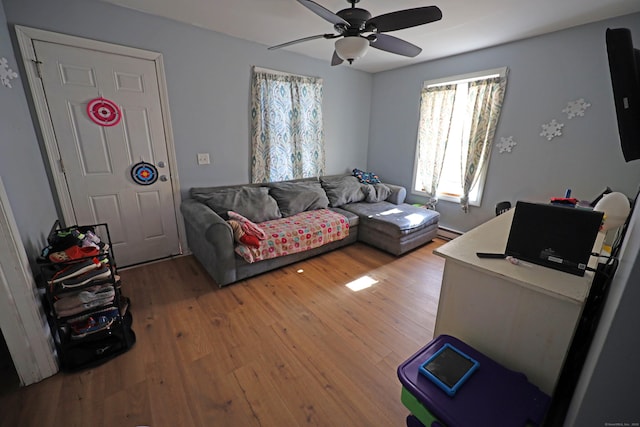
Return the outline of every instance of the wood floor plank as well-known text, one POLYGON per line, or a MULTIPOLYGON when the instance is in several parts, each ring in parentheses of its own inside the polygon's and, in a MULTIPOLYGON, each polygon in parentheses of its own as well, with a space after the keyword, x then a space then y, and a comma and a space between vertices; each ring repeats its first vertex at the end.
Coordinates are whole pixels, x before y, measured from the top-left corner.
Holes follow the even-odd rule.
POLYGON ((66 426, 73 427, 85 427, 87 420, 95 420, 95 425, 99 426, 103 426, 104 413, 104 379, 106 372, 105 370, 87 370, 76 374, 64 374, 64 380, 60 392, 57 411, 54 417, 55 420, 64 420, 66 426))
POLYGON ((270 342, 273 348, 262 353, 263 365, 262 369, 268 373, 275 387, 273 391, 283 398, 296 420, 296 425, 307 425, 322 426, 331 423, 349 425, 356 425, 356 415, 329 396, 322 382, 311 381, 309 370, 304 361, 298 358, 299 354, 279 341, 277 334, 280 330, 280 326, 274 325, 273 338, 270 342))
MULTIPOLYGON (((362 354, 353 351, 348 341, 334 335, 329 335, 321 341, 313 339, 297 329, 283 325, 278 331, 281 339, 290 351, 295 353, 305 367, 310 380, 318 381, 323 387, 326 395, 342 405, 342 413, 355 417, 349 425, 394 425, 393 417, 386 409, 388 402, 384 399, 379 399, 382 395, 387 396, 385 390, 387 386, 378 381, 378 375, 372 365, 362 361, 362 354), (370 405, 371 400, 378 403, 374 406, 370 405)), ((332 422, 324 425, 335 425, 338 420, 332 418, 332 422)))
POLYGON ((169 326, 169 330, 174 337, 180 360, 183 363, 189 363, 202 357, 208 354, 212 351, 212 345, 209 338, 214 335, 214 329, 211 324, 207 321, 205 313, 202 312, 195 298, 176 302, 170 307, 168 320, 169 326))
POLYGON ((104 413, 103 422, 105 426, 147 426, 152 425, 153 414, 152 413, 147 381, 144 381, 121 389, 105 396, 104 401, 104 413))
POLYGON ((55 426, 59 402, 61 398, 61 391, 64 380, 64 375, 57 374, 29 387, 24 387, 11 394, 3 394, 0 398, 0 427, 28 426, 55 426))
POLYGON ((183 368, 170 350, 164 357, 159 357, 157 362, 152 364, 147 367, 147 389, 152 417, 150 425, 155 427, 184 425, 187 426, 197 426, 192 413, 189 407, 185 384, 183 380, 183 368))
POLYGON ((136 344, 126 353, 98 367, 77 373, 64 373, 0 397, 0 427, 19 426, 182 426, 189 427, 232 426, 255 427, 306 426, 402 426, 408 412, 400 401, 401 386, 396 373, 397 366, 432 339, 444 261, 431 252, 444 242, 437 240, 399 258, 359 243, 220 288, 192 255, 120 271, 123 293, 130 298, 136 344), (346 286, 366 276, 376 283, 359 291, 346 286))
POLYGON ((289 406, 280 394, 276 392, 276 386, 273 382, 268 370, 265 366, 267 362, 261 356, 247 365, 242 366, 234 372, 236 378, 251 409, 251 413, 256 420, 258 425, 263 426, 292 426, 299 425, 292 411, 296 411, 294 405, 289 406))
POLYGON ((198 426, 258 426, 258 423, 248 403, 235 375, 219 362, 217 355, 211 354, 200 359, 189 365, 184 366, 186 391, 190 407, 198 426))

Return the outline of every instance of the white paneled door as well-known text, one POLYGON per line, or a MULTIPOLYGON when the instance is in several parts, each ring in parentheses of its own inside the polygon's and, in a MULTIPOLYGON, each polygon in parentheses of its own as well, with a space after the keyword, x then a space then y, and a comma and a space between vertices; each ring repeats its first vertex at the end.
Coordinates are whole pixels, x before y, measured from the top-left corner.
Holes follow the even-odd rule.
POLYGON ((33 39, 33 48, 61 163, 51 167, 58 168, 63 175, 76 224, 108 223, 110 231, 114 254, 119 267, 155 260, 180 253, 180 247, 172 181, 171 165, 167 145, 156 65, 152 60, 33 39), (158 179, 150 185, 141 185, 132 178, 131 169, 140 161, 156 166, 158 179), (90 101, 101 97, 114 103, 118 109, 104 111, 105 123, 99 124, 93 121, 87 111, 87 106, 90 101), (103 126, 118 121, 109 122, 107 116, 115 111, 119 116, 119 122, 111 126, 103 126))

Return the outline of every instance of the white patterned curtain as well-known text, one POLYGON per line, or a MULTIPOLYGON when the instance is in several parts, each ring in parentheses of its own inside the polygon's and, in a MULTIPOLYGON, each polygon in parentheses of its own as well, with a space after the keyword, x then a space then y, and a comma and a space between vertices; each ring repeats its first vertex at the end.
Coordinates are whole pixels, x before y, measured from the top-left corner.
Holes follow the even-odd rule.
POLYGON ((251 97, 252 183, 272 182, 325 175, 325 157, 322 110, 322 79, 318 78, 285 74, 254 69, 252 78, 251 97))
POLYGON ((418 145, 416 177, 416 188, 427 193, 429 198, 427 205, 433 209, 437 201, 437 190, 442 170, 453 115, 457 84, 423 88, 421 95, 421 100, 418 136, 418 145))
POLYGON ((462 179, 463 194, 460 199, 461 207, 464 212, 468 212, 469 206, 469 192, 477 182, 483 169, 487 167, 495 134, 503 103, 506 85, 506 75, 487 79, 473 81, 469 83, 467 102, 467 121, 465 125, 469 130, 469 141, 467 153, 463 152, 461 157, 463 174, 462 179))

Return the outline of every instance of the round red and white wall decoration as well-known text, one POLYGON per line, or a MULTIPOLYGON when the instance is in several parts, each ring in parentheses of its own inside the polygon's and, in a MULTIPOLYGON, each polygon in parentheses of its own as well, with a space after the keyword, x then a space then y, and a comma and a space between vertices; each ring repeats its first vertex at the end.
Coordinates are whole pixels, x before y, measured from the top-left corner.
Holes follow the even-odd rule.
POLYGON ((117 125, 121 121, 122 114, 120 109, 115 102, 101 97, 88 101, 87 109, 87 113, 90 119, 95 123, 99 125, 108 127, 117 125))

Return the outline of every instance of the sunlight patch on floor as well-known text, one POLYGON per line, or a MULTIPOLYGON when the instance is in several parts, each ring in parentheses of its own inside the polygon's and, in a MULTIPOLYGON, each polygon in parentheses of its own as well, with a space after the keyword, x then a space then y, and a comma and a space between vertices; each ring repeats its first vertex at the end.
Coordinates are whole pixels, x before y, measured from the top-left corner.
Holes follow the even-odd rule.
POLYGON ((364 276, 357 279, 346 284, 345 286, 355 292, 368 288, 377 283, 379 281, 369 276, 364 276))

